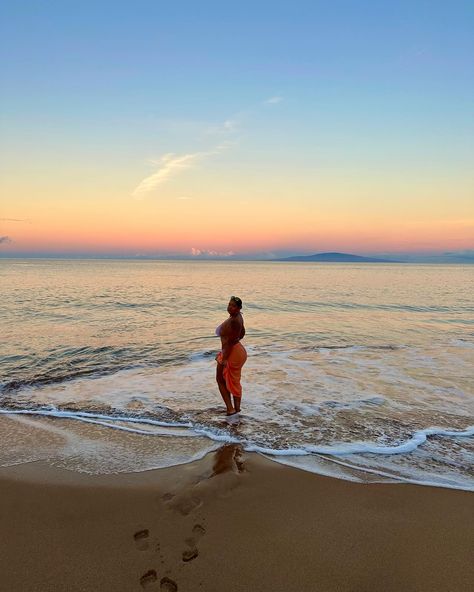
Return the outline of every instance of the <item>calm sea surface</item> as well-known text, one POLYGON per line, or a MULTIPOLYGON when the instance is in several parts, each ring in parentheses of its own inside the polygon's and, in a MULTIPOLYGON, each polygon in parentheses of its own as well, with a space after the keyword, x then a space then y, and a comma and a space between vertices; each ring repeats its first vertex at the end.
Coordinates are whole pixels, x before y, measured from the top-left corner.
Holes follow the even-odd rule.
POLYGON ((134 471, 186 462, 230 441, 279 461, 319 473, 360 481, 409 481, 474 490, 474 266, 436 265, 138 261, 0 260, 1 314, 2 319, 0 409, 9 418, 0 449, 0 464, 8 465, 42 459, 57 466, 95 473, 134 471), (227 426, 221 417, 222 406, 215 383, 215 354, 220 346, 213 329, 227 316, 226 307, 230 295, 241 296, 247 332, 244 343, 250 357, 243 371, 243 417, 239 426, 227 426))

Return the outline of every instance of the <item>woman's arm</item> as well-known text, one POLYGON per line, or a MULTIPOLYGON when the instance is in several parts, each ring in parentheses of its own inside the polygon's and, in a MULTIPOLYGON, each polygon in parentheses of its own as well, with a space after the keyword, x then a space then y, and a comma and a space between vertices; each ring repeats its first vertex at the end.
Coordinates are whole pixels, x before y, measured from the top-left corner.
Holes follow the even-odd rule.
POLYGON ((222 362, 225 363, 229 356, 233 346, 238 343, 241 337, 241 333, 242 327, 238 320, 234 319, 230 319, 230 322, 229 322, 225 332, 226 334, 222 336, 222 362))

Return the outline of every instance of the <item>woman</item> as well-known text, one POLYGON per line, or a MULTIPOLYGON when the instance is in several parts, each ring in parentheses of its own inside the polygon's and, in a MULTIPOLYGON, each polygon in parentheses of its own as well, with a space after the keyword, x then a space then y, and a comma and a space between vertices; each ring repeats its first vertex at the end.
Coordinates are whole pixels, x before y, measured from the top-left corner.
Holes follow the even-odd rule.
POLYGON ((222 397, 226 406, 227 416, 236 416, 240 412, 241 404, 242 388, 240 383, 241 373, 241 369, 247 358, 247 353, 240 341, 245 335, 244 321, 241 313, 242 303, 240 298, 232 296, 227 307, 229 318, 216 328, 216 333, 221 339, 222 349, 216 356, 217 365, 216 376, 216 380, 222 397))

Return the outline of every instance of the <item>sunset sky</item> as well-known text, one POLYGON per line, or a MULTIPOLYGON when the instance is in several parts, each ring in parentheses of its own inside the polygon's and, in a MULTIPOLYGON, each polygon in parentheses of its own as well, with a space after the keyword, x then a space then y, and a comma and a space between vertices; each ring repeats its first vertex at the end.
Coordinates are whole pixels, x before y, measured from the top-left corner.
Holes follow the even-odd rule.
POLYGON ((474 250, 474 4, 470 1, 412 1, 180 2, 141 1, 27 2, 4 2, 0 12, 1 154, 0 255, 49 254, 240 256, 342 251, 361 254, 463 252, 474 250))

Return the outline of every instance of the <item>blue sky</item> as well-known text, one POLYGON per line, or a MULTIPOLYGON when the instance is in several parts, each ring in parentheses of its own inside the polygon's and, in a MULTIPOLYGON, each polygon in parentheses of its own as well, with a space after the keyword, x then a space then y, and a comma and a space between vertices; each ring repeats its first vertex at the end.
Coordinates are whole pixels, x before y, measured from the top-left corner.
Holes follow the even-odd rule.
MULTIPOLYGON (((220 2, 46 2, 5 2, 1 9, 2 158, 8 196, 3 216, 36 218, 46 194, 59 200, 82 199, 76 192, 78 181, 88 175, 92 184, 83 196, 85 212, 94 186, 96 202, 111 206, 112 193, 125 200, 146 174, 147 160, 169 154, 206 154, 215 150, 220 132, 229 147, 186 186, 184 176, 168 182, 155 197, 163 200, 201 184, 214 199, 237 199, 227 188, 241 186, 242 195, 260 204, 254 216, 273 203, 288 210, 298 236, 298 220, 291 206, 301 194, 301 209, 320 213, 332 229, 325 199, 340 200, 340 218, 357 216, 352 204, 359 199, 361 212, 379 208, 384 224, 430 215, 426 186, 432 187, 437 219, 447 223, 474 220, 472 205, 474 137, 474 4, 470 2, 242 2, 235 6, 220 2), (400 213, 389 205, 398 199, 392 187, 405 178, 407 185, 400 189, 400 213), (340 181, 346 179, 360 190, 344 194, 340 181), (277 176, 287 192, 277 196, 273 182, 277 176), (112 176, 117 184, 106 185, 112 176)), ((393 247, 364 240, 362 225, 353 245, 360 251, 389 250, 393 247)), ((452 239, 438 245, 432 236, 422 248, 457 249, 452 239)), ((322 230, 315 233, 314 249, 332 242, 322 230)), ((0 234, 17 235, 16 248, 21 249, 24 233, 2 227, 0 234)), ((283 237, 278 223, 261 231, 268 236, 283 237)), ((312 250, 309 237, 300 245, 294 240, 297 250, 312 250)), ((471 223, 460 247, 468 248, 471 223)), ((177 238, 186 230, 176 227, 177 238)), ((449 231, 439 227, 440 237, 449 231)), ((278 247, 276 238, 268 248, 278 247)), ((408 237, 404 249, 410 250, 408 237)))

